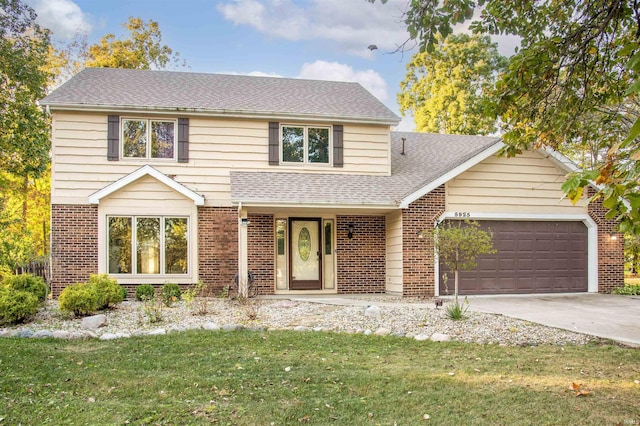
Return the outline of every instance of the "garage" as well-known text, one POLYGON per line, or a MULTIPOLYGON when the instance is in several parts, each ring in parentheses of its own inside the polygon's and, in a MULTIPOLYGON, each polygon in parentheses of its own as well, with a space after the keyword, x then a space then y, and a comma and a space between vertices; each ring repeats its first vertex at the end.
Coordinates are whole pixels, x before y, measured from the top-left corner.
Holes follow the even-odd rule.
MULTIPOLYGON (((588 292, 588 269, 587 265, 588 249, 587 227, 581 221, 479 221, 483 229, 491 229, 494 234, 494 243, 497 253, 479 256, 477 269, 470 271, 461 271, 459 293, 463 295, 553 293, 588 292)), ((454 274, 440 263, 440 295, 454 294, 454 274)))

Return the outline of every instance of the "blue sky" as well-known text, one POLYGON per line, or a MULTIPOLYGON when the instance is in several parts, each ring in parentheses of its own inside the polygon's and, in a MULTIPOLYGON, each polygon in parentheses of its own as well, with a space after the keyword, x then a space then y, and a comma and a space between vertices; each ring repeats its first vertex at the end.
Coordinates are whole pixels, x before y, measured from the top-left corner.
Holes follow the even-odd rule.
MULTIPOLYGON (((348 81, 357 81, 399 115, 396 97, 406 70, 406 64, 416 49, 400 53, 390 53, 409 38, 401 17, 409 0, 390 0, 385 4, 378 0, 373 5, 366 0, 74 0, 25 0, 36 10, 40 24, 52 30, 54 41, 65 43, 77 33, 87 34, 89 43, 95 43, 108 32, 120 37, 127 34, 122 25, 131 16, 158 22, 164 43, 179 53, 187 65, 186 71, 213 73, 231 73, 348 81), (378 49, 372 51, 366 48, 373 43, 378 49)), ((413 130, 412 118, 405 118, 398 130, 413 130)))

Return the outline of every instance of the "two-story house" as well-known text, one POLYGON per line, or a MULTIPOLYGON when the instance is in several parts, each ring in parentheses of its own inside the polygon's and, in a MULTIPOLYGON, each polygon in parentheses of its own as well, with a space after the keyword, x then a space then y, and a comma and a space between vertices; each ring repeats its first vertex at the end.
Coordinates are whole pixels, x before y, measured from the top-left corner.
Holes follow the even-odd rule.
POLYGON ((510 159, 496 156, 502 145, 500 138, 392 132, 399 118, 357 83, 177 72, 106 69, 85 69, 41 101, 52 116, 52 188, 51 201, 52 285, 55 296, 68 284, 86 280, 90 273, 108 273, 131 291, 136 284, 193 283, 202 280, 206 285, 221 289, 251 271, 261 294, 386 293, 426 296, 444 294, 447 289, 430 240, 419 235, 443 220, 475 219, 492 228, 497 254, 482 256, 477 270, 462 274, 461 293, 470 294, 606 291, 623 283, 622 241, 598 204, 572 204, 562 196, 561 185, 572 165, 556 152, 532 151, 510 159))

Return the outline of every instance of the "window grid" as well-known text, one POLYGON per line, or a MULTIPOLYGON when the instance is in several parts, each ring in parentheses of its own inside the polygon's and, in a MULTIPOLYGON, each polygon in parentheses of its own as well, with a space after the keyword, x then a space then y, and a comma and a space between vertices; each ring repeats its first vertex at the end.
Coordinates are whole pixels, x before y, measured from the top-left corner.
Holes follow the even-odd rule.
POLYGON ((332 132, 330 126, 284 124, 280 126, 280 145, 281 163, 289 165, 297 164, 302 165, 312 165, 327 166, 332 164, 332 132), (303 129, 302 138, 303 148, 302 161, 285 161, 285 129, 303 129), (310 131, 326 131, 327 135, 326 162, 312 161, 309 157, 309 149, 311 142, 309 138, 310 131))
POLYGON ((111 240, 110 218, 121 218, 130 219, 131 226, 130 247, 129 253, 130 255, 130 272, 115 273, 109 272, 110 274, 123 275, 151 275, 155 276, 160 275, 189 275, 189 268, 190 244, 189 233, 189 221, 188 217, 182 216, 120 216, 115 215, 107 217, 107 268, 110 269, 110 250, 109 243, 111 240), (160 257, 159 261, 160 272, 157 274, 147 274, 137 272, 138 268, 138 219, 160 219, 159 237, 160 257), (166 250, 165 243, 166 219, 186 219, 186 230, 185 238, 187 242, 186 253, 186 271, 183 273, 166 273, 166 250))
MULTIPOLYGON (((175 160, 177 151, 177 121, 168 119, 123 118, 121 121, 121 158, 134 160, 139 159, 168 160, 175 160), (142 152, 139 147, 133 155, 127 155, 127 137, 137 136, 144 140, 144 155, 134 155, 142 152), (164 145, 161 141, 157 142, 157 137, 165 124, 171 124, 172 140, 170 150, 165 146, 158 145, 164 145), (140 123, 139 129, 144 128, 144 133, 132 134, 133 129, 128 126, 128 123, 140 123), (162 156, 153 156, 155 152, 170 152, 171 156, 164 157, 162 156), (155 128, 154 125, 160 125, 155 128)), ((134 142, 133 144, 142 145, 142 142, 134 142)), ((167 127, 166 132, 170 129, 167 127)))

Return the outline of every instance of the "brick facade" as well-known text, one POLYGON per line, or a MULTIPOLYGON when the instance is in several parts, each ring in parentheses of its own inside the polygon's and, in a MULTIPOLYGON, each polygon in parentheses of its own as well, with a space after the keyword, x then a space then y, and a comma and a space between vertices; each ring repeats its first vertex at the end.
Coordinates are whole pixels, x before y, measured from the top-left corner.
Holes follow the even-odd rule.
POLYGON ((258 286, 258 294, 273 294, 275 285, 274 277, 275 259, 274 246, 275 242, 274 219, 273 215, 250 215, 248 217, 249 222, 247 230, 248 232, 248 271, 252 272, 254 276, 254 286, 258 286))
POLYGON ((385 293, 386 267, 386 225, 384 216, 337 216, 336 224, 337 240, 336 260, 337 264, 337 293, 385 293), (354 224, 353 239, 348 238, 348 224, 354 224))
POLYGON ((434 297, 434 289, 436 280, 434 268, 434 248, 433 241, 428 238, 418 238, 418 232, 432 230, 435 220, 445 211, 445 195, 444 184, 414 202, 406 209, 402 211, 403 274, 403 296, 420 297, 434 297))
MULTIPOLYGON (((609 293, 615 288, 624 286, 624 237, 617 229, 618 224, 615 220, 604 219, 607 209, 602 206, 600 199, 589 204, 588 211, 590 216, 596 223, 598 227, 598 293, 609 293), (615 240, 610 237, 613 235, 617 235, 615 240)), ((594 195, 594 190, 589 187, 588 196, 594 195)))
POLYGON ((198 261, 199 277, 212 293, 222 291, 224 287, 232 285, 238 269, 238 218, 237 209, 220 207, 198 207, 198 261))
POLYGON ((70 284, 87 281, 90 275, 98 273, 98 208, 94 205, 59 205, 53 204, 51 208, 51 290, 54 297, 58 297, 63 288, 70 284))

